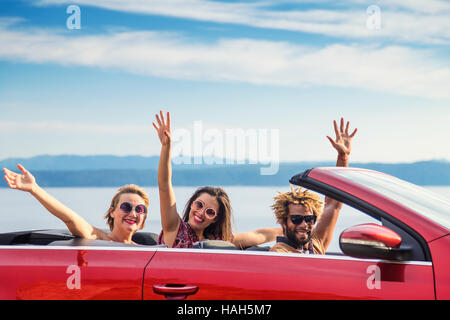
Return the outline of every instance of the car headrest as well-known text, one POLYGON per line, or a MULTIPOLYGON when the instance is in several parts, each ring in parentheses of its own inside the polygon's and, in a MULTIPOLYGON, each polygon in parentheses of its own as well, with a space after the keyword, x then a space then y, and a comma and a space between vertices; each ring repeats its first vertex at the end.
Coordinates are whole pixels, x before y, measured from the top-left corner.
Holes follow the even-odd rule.
POLYGON ((212 249, 219 249, 236 250, 240 250, 235 245, 230 242, 219 240, 203 240, 201 241, 196 242, 193 244, 193 248, 212 249))
POLYGON ((133 235, 132 240, 135 242, 142 245, 157 245, 158 236, 156 233, 148 232, 137 232, 133 235))
POLYGON ((269 246, 254 246, 250 247, 244 250, 249 251, 270 251, 271 247, 269 246))

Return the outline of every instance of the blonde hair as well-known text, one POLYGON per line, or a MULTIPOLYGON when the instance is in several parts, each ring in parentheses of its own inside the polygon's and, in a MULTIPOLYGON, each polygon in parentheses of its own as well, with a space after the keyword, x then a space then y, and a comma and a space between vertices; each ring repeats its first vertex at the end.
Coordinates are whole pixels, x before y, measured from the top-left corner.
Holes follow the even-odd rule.
MULTIPOLYGON (((142 187, 132 184, 126 185, 120 188, 111 201, 110 207, 104 217, 107 221, 110 230, 112 231, 114 226, 114 218, 110 214, 116 209, 121 195, 129 193, 136 194, 141 197, 144 201, 145 206, 148 208, 149 202, 149 197, 142 187)), ((144 227, 145 221, 148 214, 145 214, 141 229, 144 227)))
POLYGON ((289 213, 289 204, 299 204, 304 206, 310 210, 318 219, 321 214, 323 209, 322 208, 323 203, 320 199, 319 195, 308 190, 303 190, 298 186, 295 190, 291 184, 291 191, 283 193, 279 192, 277 196, 274 197, 275 203, 271 206, 274 211, 278 224, 284 224, 289 213))

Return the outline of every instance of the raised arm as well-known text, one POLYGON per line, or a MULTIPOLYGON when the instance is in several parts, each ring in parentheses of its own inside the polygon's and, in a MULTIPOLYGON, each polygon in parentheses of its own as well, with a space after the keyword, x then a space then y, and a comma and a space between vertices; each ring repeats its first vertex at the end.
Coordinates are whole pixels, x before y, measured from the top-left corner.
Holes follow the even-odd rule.
MULTIPOLYGON (((342 203, 326 196, 324 209, 322 214, 314 229, 313 233, 317 239, 320 239, 325 250, 327 249, 331 242, 339 214, 342 207, 342 203)), ((336 166, 341 167, 348 167, 348 161, 352 146, 352 140, 358 130, 356 129, 349 135, 349 130, 350 122, 347 122, 344 129, 344 119, 341 117, 339 129, 336 121, 333 122, 336 136, 335 140, 328 136, 327 137, 333 147, 338 152, 336 166)))
POLYGON ((253 231, 241 233, 233 235, 232 243, 239 248, 244 249, 253 246, 259 245, 268 242, 275 241, 277 236, 283 236, 283 232, 281 228, 264 228, 258 229, 253 231))
POLYGON ((23 174, 18 174, 7 169, 3 168, 5 175, 4 177, 7 183, 10 188, 28 192, 35 198, 51 213, 65 223, 71 233, 76 236, 92 239, 102 238, 104 232, 92 226, 80 216, 72 210, 64 205, 48 193, 37 184, 34 176, 21 165, 19 163, 18 168, 23 174))
POLYGON ((161 220, 164 237, 164 242, 170 247, 171 247, 178 231, 179 225, 181 220, 176 208, 176 202, 175 195, 173 190, 172 181, 171 152, 171 139, 170 114, 168 111, 165 119, 162 111, 160 111, 160 115, 155 115, 157 124, 153 123, 153 125, 157 132, 161 143, 161 150, 158 171, 158 183, 160 199, 160 206, 161 220))

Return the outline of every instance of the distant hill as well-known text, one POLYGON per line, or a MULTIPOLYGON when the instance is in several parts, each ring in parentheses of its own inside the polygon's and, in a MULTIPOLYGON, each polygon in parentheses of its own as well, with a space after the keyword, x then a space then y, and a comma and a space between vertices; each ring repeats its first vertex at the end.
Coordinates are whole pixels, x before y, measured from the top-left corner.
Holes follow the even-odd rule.
MULTIPOLYGON (((125 156, 103 155, 88 156, 72 155, 41 155, 29 158, 11 158, 0 160, 0 167, 13 168, 19 163, 29 170, 38 171, 68 171, 91 170, 126 169, 147 170, 158 169, 159 156, 152 156, 148 157, 140 156, 125 156)), ((197 159, 191 159, 191 164, 175 164, 184 162, 182 158, 175 158, 173 162, 175 167, 187 169, 198 169, 205 165, 195 164, 197 159)), ((226 159, 207 157, 209 158, 197 162, 202 163, 208 162, 209 163, 226 163, 226 159)), ((224 166, 221 164, 208 165, 208 168, 224 166)))
POLYGON ((136 156, 122 156, 124 157, 108 155, 85 156, 73 155, 59 155, 55 156, 47 155, 41 155, 29 158, 11 158, 0 161, 0 167, 12 168, 16 168, 17 163, 19 163, 29 170, 38 171, 68 171, 91 170, 116 169, 158 169, 159 156, 148 157, 136 156))
MULTIPOLYGON (((144 186, 157 186, 157 178, 158 156, 149 157, 135 156, 86 156, 62 155, 60 156, 40 156, 23 159, 7 159, 0 161, 0 167, 5 167, 17 171, 16 164, 21 163, 32 172, 41 186, 46 187, 100 187, 119 186, 132 183, 144 186)), ((173 165, 173 184, 181 186, 219 185, 225 186, 234 185, 263 186, 269 186, 287 185, 289 180, 292 176, 309 168, 321 166, 334 166, 335 162, 298 162, 294 163, 280 163, 278 173, 274 175, 260 175, 260 168, 265 166, 259 164, 233 165, 219 164, 211 165, 202 164, 190 165, 173 165)), ((419 185, 450 185, 450 162, 433 160, 420 162, 391 164, 383 163, 351 163, 351 167, 359 167, 384 172, 419 185)), ((5 180, 0 178, 0 187, 7 187, 5 180)))

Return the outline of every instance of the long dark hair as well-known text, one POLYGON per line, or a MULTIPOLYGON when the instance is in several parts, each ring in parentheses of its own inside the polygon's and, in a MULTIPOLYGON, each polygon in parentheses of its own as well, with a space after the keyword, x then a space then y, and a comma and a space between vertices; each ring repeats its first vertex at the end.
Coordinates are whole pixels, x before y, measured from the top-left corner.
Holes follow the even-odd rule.
POLYGON ((183 221, 188 222, 192 203, 203 193, 207 193, 211 196, 215 197, 219 205, 219 209, 217 214, 216 221, 210 225, 203 231, 203 235, 206 239, 211 238, 217 240, 231 241, 233 236, 232 231, 232 223, 231 206, 229 198, 226 192, 222 188, 218 187, 205 186, 205 187, 198 188, 188 201, 184 210, 183 221))

